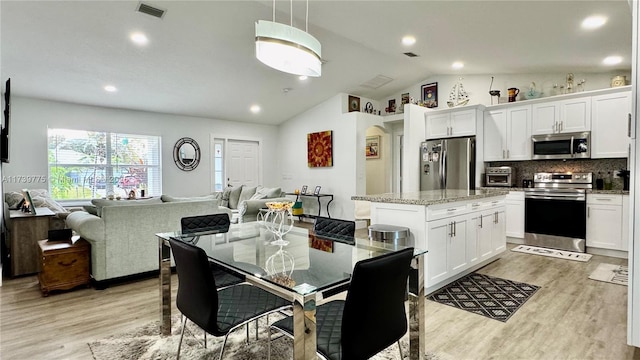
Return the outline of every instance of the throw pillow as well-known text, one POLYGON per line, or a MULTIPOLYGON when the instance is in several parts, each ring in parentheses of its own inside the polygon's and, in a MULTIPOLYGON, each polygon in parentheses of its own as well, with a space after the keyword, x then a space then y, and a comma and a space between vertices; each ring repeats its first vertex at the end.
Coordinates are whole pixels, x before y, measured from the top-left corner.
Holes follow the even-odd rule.
POLYGON ((9 192, 5 193, 5 201, 7 205, 10 209, 17 209, 17 207, 21 200, 23 200, 23 196, 22 193, 16 192, 9 192))
POLYGON ((257 187, 249 187, 243 186, 241 192, 239 199, 239 204, 243 202, 244 201, 251 199, 252 196, 256 193, 257 187))
POLYGON ((226 187, 221 193, 221 197, 219 202, 220 206, 227 207, 229 207, 229 199, 231 191, 235 188, 230 187, 226 187))
POLYGON ((228 207, 231 209, 237 209, 239 202, 240 195, 243 187, 243 185, 239 186, 231 189, 230 194, 229 192, 228 207))
POLYGON ((96 206, 92 205, 86 205, 82 207, 84 210, 90 214, 98 216, 98 209, 96 206))
POLYGON ((251 197, 251 200, 263 199, 280 197, 281 193, 281 188, 267 188, 260 186, 259 185, 257 190, 255 194, 251 197))

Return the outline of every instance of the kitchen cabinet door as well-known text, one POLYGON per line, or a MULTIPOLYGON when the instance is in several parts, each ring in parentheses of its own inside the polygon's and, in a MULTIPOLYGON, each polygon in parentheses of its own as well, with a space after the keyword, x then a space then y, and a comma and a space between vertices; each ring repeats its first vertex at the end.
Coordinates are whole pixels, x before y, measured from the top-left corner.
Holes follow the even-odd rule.
POLYGON ((562 133, 589 131, 591 130, 591 97, 583 97, 574 99, 564 100, 560 102, 560 117, 559 132, 562 133))
POLYGON ((451 220, 448 218, 432 221, 427 223, 427 246, 428 252, 426 256, 427 273, 426 286, 429 287, 449 277, 449 265, 448 261, 449 257, 449 244, 451 236, 451 220))
POLYGON ((505 201, 506 212, 506 225, 506 236, 524 239, 524 221, 525 217, 524 212, 524 193, 520 192, 522 195, 522 199, 511 199, 509 195, 505 201))
POLYGON ((484 151, 484 161, 501 161, 505 159, 506 153, 506 146, 505 142, 507 129, 507 124, 506 109, 496 110, 486 111, 484 114, 484 139, 483 143, 484 151))
POLYGON ((586 246, 590 247, 617 250, 622 250, 626 248, 623 244, 622 233, 623 222, 622 219, 622 195, 596 194, 587 194, 586 246))
POLYGON ((493 255, 492 234, 492 229, 493 213, 482 212, 478 214, 476 225, 476 233, 478 244, 478 251, 481 262, 489 258, 493 255))
POLYGON ((544 103, 532 104, 532 118, 531 135, 541 135, 552 134, 557 131, 557 125, 559 122, 560 115, 559 104, 558 102, 546 102, 544 103))
POLYGON ((531 116, 532 110, 531 106, 520 106, 522 107, 509 108, 507 111, 507 120, 506 127, 507 131, 505 137, 507 152, 505 157, 509 160, 531 160, 531 150, 532 146, 531 139, 531 116))
POLYGON ((466 136, 472 136, 476 135, 476 110, 472 109, 473 110, 454 111, 451 113, 450 122, 451 131, 450 132, 451 136, 455 137, 466 136))
POLYGON ((450 131, 450 113, 445 113, 430 115, 428 113, 425 115, 426 127, 426 139, 436 139, 449 137, 450 131))
POLYGON ((468 265, 468 254, 466 237, 467 233, 467 225, 469 221, 468 216, 460 216, 458 217, 452 218, 452 234, 449 243, 449 256, 450 272, 458 272, 463 270, 468 265))
POLYGON ((499 210, 495 212, 495 213, 492 225, 491 234, 492 249, 495 254, 500 253, 506 250, 506 234, 505 236, 506 228, 506 221, 505 217, 506 215, 504 210, 499 210))
POLYGON ((630 124, 629 115, 631 111, 631 92, 618 93, 596 96, 592 97, 591 104, 591 124, 592 128, 591 139, 591 158, 624 158, 628 156, 628 149, 630 141, 629 134, 629 128, 630 124))

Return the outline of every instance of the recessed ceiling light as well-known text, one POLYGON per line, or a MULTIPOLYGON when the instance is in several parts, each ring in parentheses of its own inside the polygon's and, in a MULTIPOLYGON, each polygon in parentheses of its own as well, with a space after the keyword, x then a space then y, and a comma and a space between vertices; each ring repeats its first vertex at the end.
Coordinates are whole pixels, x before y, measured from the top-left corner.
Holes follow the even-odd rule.
POLYGON ((117 88, 115 86, 111 85, 106 85, 105 87, 104 85, 104 90, 108 92, 116 92, 117 90, 117 88))
POLYGON ((622 57, 618 56, 608 56, 603 60, 603 64, 608 65, 616 65, 622 62, 622 57))
POLYGON ((416 43, 416 38, 410 35, 409 35, 402 37, 402 43, 406 46, 410 46, 416 43))
POLYGON ((131 41, 138 45, 145 45, 148 43, 148 39, 146 35, 142 33, 138 32, 134 32, 136 33, 132 33, 130 36, 131 41))
POLYGON ((456 62, 452 63, 452 68, 455 69, 462 69, 464 67, 464 63, 462 62, 456 62))
POLYGON ((587 29, 589 30, 596 29, 602 26, 607 22, 607 18, 605 16, 595 15, 596 16, 591 16, 584 19, 581 25, 583 29, 587 29))
POLYGON ((302 75, 303 76, 299 76, 299 80, 303 81, 308 79, 308 76, 302 75))
POLYGON ((260 106, 258 105, 253 105, 250 107, 250 111, 255 114, 259 113, 261 110, 260 106))

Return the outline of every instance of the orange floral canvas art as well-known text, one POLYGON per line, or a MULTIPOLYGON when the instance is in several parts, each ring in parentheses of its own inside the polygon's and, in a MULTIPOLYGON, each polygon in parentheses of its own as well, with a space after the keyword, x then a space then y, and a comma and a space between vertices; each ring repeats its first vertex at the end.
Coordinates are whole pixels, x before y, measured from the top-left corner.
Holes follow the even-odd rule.
POLYGON ((307 155, 308 167, 329 167, 333 166, 332 149, 332 131, 324 131, 322 132, 311 133, 307 134, 307 155))

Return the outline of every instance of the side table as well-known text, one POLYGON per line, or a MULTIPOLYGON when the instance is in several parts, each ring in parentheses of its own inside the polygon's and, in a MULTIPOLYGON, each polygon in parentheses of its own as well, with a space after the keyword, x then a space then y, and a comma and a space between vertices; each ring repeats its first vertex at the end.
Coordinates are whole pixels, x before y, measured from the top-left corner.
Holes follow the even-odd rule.
POLYGON ((38 272, 38 264, 37 241, 48 238, 49 222, 51 217, 56 216, 49 208, 36 208, 36 214, 26 213, 16 210, 10 211, 11 229, 10 227, 9 249, 11 269, 11 275, 16 276, 35 273, 38 272))
POLYGON ((90 281, 90 272, 89 268, 90 258, 90 244, 85 240, 81 238, 75 238, 75 240, 67 241, 52 241, 44 240, 38 241, 38 246, 40 258, 40 271, 38 275, 40 286, 43 296, 47 296, 51 290, 67 290, 80 285, 87 285, 90 281))
MULTIPOLYGON (((301 197, 305 197, 316 198, 318 205, 318 211, 317 216, 321 216, 321 212, 322 208, 321 203, 321 198, 327 198, 329 199, 327 203, 326 202, 326 207, 327 217, 331 218, 329 210, 330 204, 333 200, 334 197, 333 194, 305 194, 299 193, 301 194, 291 193, 284 193, 287 195, 291 195, 296 196, 296 201, 301 197)), ((314 217, 314 215, 304 214, 301 216, 306 217, 314 217)))

